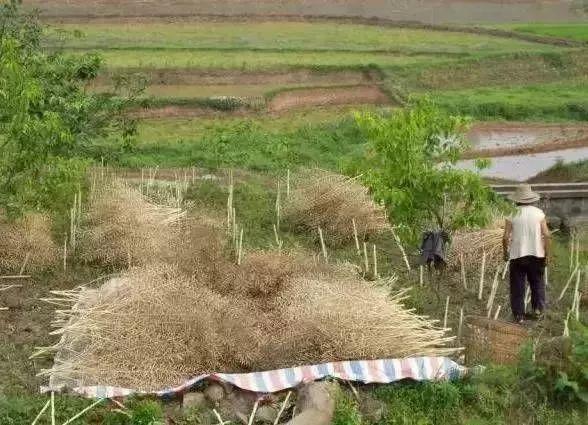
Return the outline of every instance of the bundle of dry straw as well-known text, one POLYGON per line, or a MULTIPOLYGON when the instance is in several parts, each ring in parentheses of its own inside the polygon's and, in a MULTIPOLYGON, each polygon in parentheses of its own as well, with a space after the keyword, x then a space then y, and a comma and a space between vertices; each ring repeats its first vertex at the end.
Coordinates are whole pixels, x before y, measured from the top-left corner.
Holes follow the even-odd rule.
POLYGON ((353 221, 355 221, 359 237, 362 238, 382 232, 390 228, 385 209, 374 202, 367 188, 362 185, 355 179, 322 170, 307 170, 294 177, 293 189, 284 209, 285 218, 296 227, 307 231, 316 232, 318 227, 323 230, 327 241, 333 245, 354 239, 353 221))
POLYGON ((451 340, 431 322, 405 309, 398 298, 391 297, 382 287, 361 280, 354 268, 319 264, 308 258, 301 259, 282 254, 257 252, 245 257, 242 267, 226 260, 219 251, 197 251, 190 276, 175 265, 162 264, 130 269, 121 276, 97 289, 81 288, 75 291, 56 292, 50 301, 59 304, 69 303, 75 305, 70 309, 60 308, 55 325, 62 339, 53 349, 57 352, 54 367, 44 373, 51 376, 52 385, 112 385, 145 390, 152 390, 179 384, 187 378, 204 373, 264 370, 327 361, 364 358, 401 357, 413 355, 447 355, 456 350, 444 346, 451 340))
POLYGON ((59 249, 53 240, 51 234, 51 221, 47 216, 40 214, 31 214, 12 222, 0 218, 0 272, 5 273, 35 272, 44 270, 59 263, 59 249))
POLYGON ((503 264, 502 240, 504 229, 504 220, 497 219, 488 227, 484 229, 472 230, 461 230, 452 235, 450 251, 447 260, 449 267, 456 269, 460 269, 462 260, 465 268, 479 268, 480 263, 483 255, 486 254, 486 264, 489 269, 493 269, 503 264))
POLYGON ((163 206, 151 202, 137 190, 118 180, 111 180, 101 185, 91 193, 87 208, 82 217, 81 232, 78 242, 79 256, 85 262, 117 268, 146 264, 166 256, 174 239, 178 235, 180 219, 186 214, 180 208, 163 206))

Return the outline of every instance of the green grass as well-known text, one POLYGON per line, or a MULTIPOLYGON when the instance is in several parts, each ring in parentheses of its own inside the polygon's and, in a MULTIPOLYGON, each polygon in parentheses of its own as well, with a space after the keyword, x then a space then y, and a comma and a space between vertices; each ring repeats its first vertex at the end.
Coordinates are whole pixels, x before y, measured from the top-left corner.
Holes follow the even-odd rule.
POLYGON ((497 26, 500 28, 509 29, 515 31, 534 34, 538 35, 542 35, 588 42, 588 24, 584 23, 543 23, 521 24, 511 24, 497 26))
POLYGON ((48 44, 61 44, 67 47, 86 48, 146 48, 235 49, 316 50, 352 50, 366 52, 373 50, 384 50, 429 53, 462 53, 481 52, 485 54, 503 52, 526 51, 530 50, 553 51, 554 47, 512 39, 454 32, 395 28, 351 24, 276 21, 272 22, 190 22, 164 23, 117 23, 64 24, 58 26, 67 31, 81 30, 84 37, 67 39, 62 44, 54 33, 48 44))
POLYGON ((534 182, 588 182, 588 160, 581 161, 565 164, 559 163, 547 170, 538 174, 529 181, 534 182))
POLYGON ((526 85, 510 87, 478 88, 450 91, 439 91, 434 94, 441 106, 455 113, 466 114, 481 119, 530 120, 588 120, 588 79, 577 79, 571 81, 543 84, 526 85))
POLYGON ((91 50, 91 52, 99 54, 104 58, 106 66, 112 68, 152 68, 156 69, 175 68, 206 69, 263 70, 290 68, 337 67, 341 68, 358 67, 373 65, 383 66, 404 65, 448 61, 442 57, 430 55, 411 55, 388 53, 340 52, 333 51, 293 52, 238 50, 225 51, 219 50, 182 50, 154 49, 152 50, 91 50))
POLYGON ((208 168, 231 167, 262 171, 269 171, 299 166, 317 166, 337 170, 343 162, 359 154, 363 148, 364 140, 351 117, 334 118, 328 113, 320 114, 299 112, 278 118, 270 117, 254 120, 245 118, 213 119, 169 119, 140 122, 137 147, 131 152, 121 152, 112 141, 97 145, 93 154, 97 158, 104 156, 109 163, 130 167, 160 166, 167 167, 195 166, 208 168))

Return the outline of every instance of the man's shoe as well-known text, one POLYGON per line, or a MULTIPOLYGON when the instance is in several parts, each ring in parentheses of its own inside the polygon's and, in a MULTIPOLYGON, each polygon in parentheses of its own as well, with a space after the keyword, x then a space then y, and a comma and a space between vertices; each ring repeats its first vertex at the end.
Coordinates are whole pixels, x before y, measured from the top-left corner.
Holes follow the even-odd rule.
POLYGON ((526 314, 526 318, 529 320, 541 320, 543 317, 543 312, 539 310, 534 310, 533 312, 529 313, 526 314))
POLYGON ((513 321, 514 321, 515 324, 519 324, 520 325, 524 323, 524 317, 522 316, 515 316, 513 321))

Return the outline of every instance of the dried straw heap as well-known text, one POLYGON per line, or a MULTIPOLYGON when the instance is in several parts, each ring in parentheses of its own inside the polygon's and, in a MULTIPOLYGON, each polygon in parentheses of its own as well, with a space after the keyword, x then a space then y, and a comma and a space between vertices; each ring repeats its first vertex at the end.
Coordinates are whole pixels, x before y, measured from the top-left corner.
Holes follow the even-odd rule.
POLYGON ((90 194, 89 204, 83 215, 77 248, 79 256, 85 262, 113 268, 121 268, 149 263, 167 256, 170 245, 180 231, 178 224, 185 212, 178 208, 158 205, 150 201, 137 190, 118 180, 112 180, 102 185, 90 194))
POLYGON ((176 220, 177 212, 165 214, 163 224, 173 217, 173 232, 165 225, 154 229, 154 223, 163 223, 158 209, 127 188, 115 184, 112 195, 104 194, 89 205, 99 210, 86 213, 96 228, 85 227, 93 242, 94 258, 106 264, 126 264, 128 254, 136 266, 98 287, 87 286, 68 291, 55 291, 47 301, 57 305, 54 334, 62 336, 55 346, 39 350, 55 353, 54 366, 42 373, 49 376, 52 386, 110 385, 149 391, 177 385, 189 378, 203 373, 256 371, 329 361, 429 355, 449 355, 456 350, 446 346, 451 339, 431 321, 416 315, 401 305, 402 296, 391 297, 388 290, 379 282, 368 283, 361 278, 356 267, 349 265, 327 265, 311 257, 259 251, 244 256, 240 266, 227 253, 226 232, 209 221, 183 218, 176 220), (157 219, 146 219, 153 210, 158 211, 157 219), (154 256, 144 257, 149 250, 162 252, 154 256), (126 230, 125 225, 137 226, 126 230))
POLYGON ((465 268, 470 269, 479 267, 483 254, 486 253, 486 265, 488 269, 498 267, 503 264, 502 240, 504 229, 504 220, 496 219, 489 228, 474 230, 467 230, 459 231, 452 235, 451 246, 447 260, 449 267, 456 270, 460 268, 462 259, 465 268))
POLYGON ((0 273, 19 273, 22 268, 24 273, 44 271, 54 265, 59 263, 59 249, 53 240, 51 234, 51 221, 47 216, 40 214, 31 214, 12 222, 0 218, 0 273))
POLYGON ((451 340, 428 319, 417 316, 402 306, 400 297, 389 297, 389 291, 381 286, 361 280, 353 268, 318 265, 311 260, 258 251, 247 256, 239 267, 214 253, 194 262, 191 277, 174 265, 159 264, 131 269, 97 289, 81 288, 75 291, 55 292, 51 301, 61 306, 54 324, 62 338, 51 350, 57 352, 53 368, 44 372, 51 376, 51 385, 110 385, 147 390, 154 390, 179 384, 189 377, 211 372, 257 371, 305 364, 348 359, 369 359, 418 355, 448 355, 456 350, 444 346, 451 340), (63 309, 64 304, 74 305, 71 309, 63 309))
POLYGON ((316 233, 318 228, 322 229, 328 242, 332 244, 339 244, 354 239, 353 220, 355 221, 359 237, 363 239, 390 229, 385 209, 374 202, 367 188, 360 184, 357 180, 341 175, 321 170, 307 170, 294 177, 293 189, 284 209, 285 219, 300 230, 316 233))

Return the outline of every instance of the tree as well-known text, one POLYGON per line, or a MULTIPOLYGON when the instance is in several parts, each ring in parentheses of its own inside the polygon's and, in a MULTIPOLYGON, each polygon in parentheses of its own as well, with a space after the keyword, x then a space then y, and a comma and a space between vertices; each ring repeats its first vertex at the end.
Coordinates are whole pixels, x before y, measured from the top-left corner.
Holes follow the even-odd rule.
POLYGON ((468 125, 468 119, 450 115, 439 109, 429 99, 411 100, 406 108, 395 111, 387 116, 371 112, 356 114, 356 121, 368 140, 368 146, 365 156, 358 165, 358 171, 362 173, 364 181, 372 190, 377 200, 384 203, 389 211, 391 219, 398 226, 405 237, 414 240, 427 226, 450 230, 466 226, 479 226, 487 224, 501 202, 497 195, 485 184, 478 173, 459 169, 455 166, 461 155, 468 146, 465 135, 468 125))
POLYGON ((52 209, 70 203, 70 195, 78 190, 91 159, 88 154, 94 141, 112 133, 119 134, 124 143, 135 134, 134 122, 125 118, 124 111, 134 96, 121 97, 113 94, 89 94, 85 88, 88 82, 96 77, 101 66, 101 59, 95 55, 68 55, 58 52, 45 52, 41 44, 42 28, 36 15, 23 13, 20 9, 20 1, 13 0, 0 7, 0 209, 10 215, 17 215, 27 210, 52 209))

